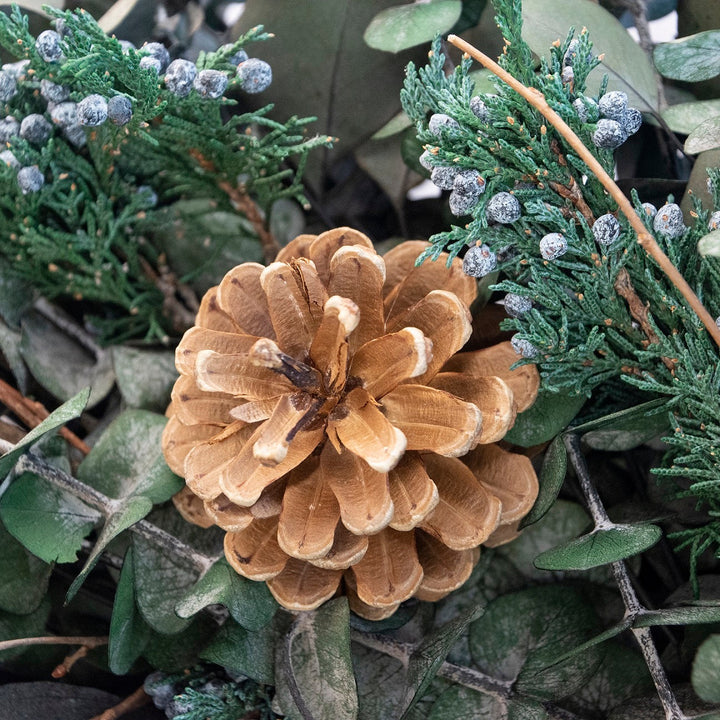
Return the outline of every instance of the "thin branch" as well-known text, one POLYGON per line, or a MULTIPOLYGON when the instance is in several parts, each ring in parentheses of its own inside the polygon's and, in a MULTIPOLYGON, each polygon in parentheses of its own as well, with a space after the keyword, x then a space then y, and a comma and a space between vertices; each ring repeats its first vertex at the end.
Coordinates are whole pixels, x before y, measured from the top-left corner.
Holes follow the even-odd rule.
POLYGON ((41 636, 39 637, 29 637, 3 641, 0 641, 0 652, 6 650, 21 647, 36 645, 79 645, 87 647, 91 649, 99 646, 106 645, 109 640, 107 636, 41 636))
POLYGON ((92 718, 91 720, 116 720, 127 713, 131 711, 139 708, 150 702, 151 698, 145 691, 142 685, 137 690, 118 704, 113 707, 106 710, 102 713, 92 718))
POLYGON ((708 331, 716 343, 720 348, 720 331, 713 318, 704 307, 690 286, 649 233, 628 199, 600 163, 567 124, 550 106, 541 92, 535 88, 525 86, 490 58, 462 39, 454 35, 449 35, 448 41, 479 62, 502 80, 519 94, 541 113, 575 151, 606 189, 628 220, 636 234, 638 243, 653 259, 686 300, 708 331))

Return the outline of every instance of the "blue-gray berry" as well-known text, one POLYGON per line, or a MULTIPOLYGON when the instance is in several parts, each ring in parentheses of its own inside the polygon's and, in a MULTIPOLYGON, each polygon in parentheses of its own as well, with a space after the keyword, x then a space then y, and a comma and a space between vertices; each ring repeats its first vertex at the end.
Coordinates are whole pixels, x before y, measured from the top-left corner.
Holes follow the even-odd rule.
POLYGON ((711 232, 720 228, 720 211, 714 211, 711 215, 708 222, 708 228, 711 232))
POLYGON ((440 137, 442 132, 454 131, 459 130, 460 127, 457 121, 448 115, 443 113, 435 113, 430 118, 428 124, 428 130, 436 136, 440 137))
POLYGON ((133 115, 132 102, 128 97, 121 95, 117 95, 109 98, 107 105, 107 116, 115 125, 120 126, 127 124, 131 119, 133 115))
POLYGON ((268 88, 272 81, 272 70, 270 65, 266 62, 256 58, 251 58, 239 64, 237 68, 236 75, 239 80, 242 90, 250 94, 256 94, 261 92, 268 88))
POLYGON ((573 101, 573 108, 582 122, 596 122, 599 116, 597 104, 593 98, 586 96, 582 96, 573 101))
POLYGON ((0 162, 4 163, 5 165, 10 167, 15 168, 19 167, 19 162, 11 150, 7 149, 0 152, 0 162))
MULTIPOLYGON (((248 60, 248 56, 244 49, 240 49, 232 55, 227 58, 227 62, 233 65, 238 66, 239 64, 248 60)), ((226 51, 232 48, 234 46, 229 43, 222 45, 219 49, 219 51, 226 51)))
POLYGON ((70 95, 70 90, 65 86, 58 84, 44 78, 41 82, 40 91, 43 98, 49 103, 60 103, 68 99, 70 95))
POLYGON ((42 144, 48 139, 52 131, 52 126, 44 116, 36 113, 24 117, 20 125, 20 136, 29 142, 36 144, 42 144))
POLYGON ((132 49, 133 51, 137 50, 136 46, 132 42, 125 40, 118 40, 123 54, 128 54, 132 49))
POLYGON ((185 97, 191 92, 197 73, 196 65, 190 61, 182 59, 176 59, 170 63, 167 68, 164 80, 167 87, 171 92, 179 97, 185 97))
POLYGON ((604 118, 615 120, 619 122, 627 110, 628 104, 628 99, 626 94, 621 91, 611 91, 602 96, 598 101, 598 105, 600 113, 604 118))
POLYGON ((61 39, 60 35, 56 31, 50 30, 44 30, 37 38, 35 44, 35 48, 42 59, 47 62, 56 62, 62 58, 62 49, 60 45, 61 39))
POLYGON ((0 142, 4 143, 10 141, 10 139, 19 135, 20 129, 20 123, 12 116, 6 116, 4 119, 0 120, 0 142))
POLYGON ((520 204, 515 196, 507 192, 499 192, 489 199, 485 209, 487 220, 493 222, 504 224, 509 224, 514 222, 520 218, 521 214, 520 204))
POLYGON ((162 43, 156 42, 150 42, 143 45, 140 50, 142 52, 146 52, 148 57, 152 57, 158 60, 160 64, 159 72, 164 72, 170 63, 170 56, 168 50, 162 43))
POLYGON ((448 199, 450 212, 459 217, 468 214, 477 203, 478 199, 478 195, 473 195, 460 192, 453 190, 448 199))
POLYGON ((658 209, 653 221, 653 227, 656 232, 670 239, 679 237, 684 233, 686 229, 682 212, 679 206, 674 203, 668 203, 658 209))
POLYGON ((214 678, 202 684, 198 689, 198 691, 212 696, 219 697, 224 697, 229 684, 218 678, 214 678))
POLYGON ((26 166, 19 169, 17 175, 18 184, 23 194, 27 194, 31 192, 36 192, 40 190, 44 184, 44 177, 37 166, 26 166))
POLYGON ((453 190, 458 193, 472 196, 476 198, 484 193, 486 184, 483 178, 477 171, 466 169, 456 173, 453 183, 453 190))
POLYGON ((657 213, 657 208, 651 203, 643 203, 641 206, 642 212, 646 217, 650 218, 654 218, 657 213))
POLYGON ((17 91, 17 82, 16 78, 13 74, 3 70, 4 71, 0 71, 0 102, 9 102, 15 95, 17 91))
POLYGON ((629 107, 620 119, 619 122, 628 136, 635 134, 639 130, 642 125, 643 120, 641 112, 637 109, 632 107, 629 107))
POLYGON ((72 31, 68 28, 66 23, 63 18, 57 18, 53 23, 56 31, 59 35, 63 39, 72 35, 72 31))
POLYGON ((50 108, 49 112, 52 122, 61 127, 66 127, 78 124, 77 113, 77 103, 69 101, 57 104, 50 108))
POLYGON ((448 166, 437 166, 432 168, 431 173, 431 181, 439 188, 445 190, 452 190, 455 178, 459 171, 458 167, 448 166))
POLYGON ((592 136, 593 143, 599 148, 604 149, 613 150, 620 146, 627 138, 627 136, 622 126, 615 120, 602 118, 598 122, 596 128, 592 136))
POLYGON ((77 115, 79 124, 88 127, 95 127, 101 125, 107 120, 108 114, 108 105, 106 99, 102 96, 98 94, 91 94, 80 101, 77 105, 77 115))
POLYGON ((561 79, 563 83, 568 84, 574 82, 574 71, 571 66, 567 66, 562 69, 561 74, 561 79))
POLYGON ((426 150, 419 156, 419 162, 421 166, 430 171, 434 170, 434 166, 431 161, 434 156, 426 150))
POLYGON ((535 346, 527 340, 516 335, 514 335, 510 340, 511 345, 517 354, 521 355, 525 358, 532 358, 537 356, 539 352, 535 346))
POLYGON ((87 139, 83 126, 76 124, 65 126, 63 131, 66 138, 71 144, 78 148, 86 145, 87 139))
POLYGON ((485 103, 480 96, 473 96, 470 101, 470 109, 477 118, 486 123, 490 117, 490 113, 485 103))
POLYGON ((137 193, 144 196, 145 202, 146 207, 154 207, 157 205, 158 197, 157 195, 151 187, 147 185, 142 185, 137 187, 137 193))
POLYGON ((2 65, 2 70, 11 75, 17 80, 21 80, 25 78, 25 70, 30 63, 29 59, 22 60, 12 63, 7 63, 2 65))
POLYGON ((597 243, 604 246, 608 246, 612 244, 619 238, 620 232, 620 223, 614 215, 608 213, 597 218, 592 227, 592 232, 597 243))
POLYGON ((554 260, 565 254, 568 248, 568 244, 566 238, 560 233, 549 233, 542 237, 539 244, 540 254, 546 260, 554 260))
POLYGON ((226 74, 218 70, 206 69, 199 72, 193 83, 195 89, 201 97, 211 99, 216 99, 221 97, 227 88, 228 82, 228 78, 226 74))
POLYGON ((563 68, 566 67, 571 66, 576 58, 579 45, 578 39, 573 39, 569 44, 562 61, 563 68))
POLYGON ((139 66, 144 69, 153 70, 158 76, 161 72, 162 65, 161 61, 157 58, 152 56, 146 56, 141 58, 139 62, 139 66))
POLYGON ((521 317, 529 311, 533 307, 533 303, 531 299, 514 293, 509 293, 505 295, 504 302, 505 312, 511 317, 517 318, 521 317))
POLYGON ((472 277, 481 278, 494 271, 497 267, 497 259, 495 254, 485 243, 479 246, 473 245, 468 249, 463 259, 462 268, 464 273, 472 277))

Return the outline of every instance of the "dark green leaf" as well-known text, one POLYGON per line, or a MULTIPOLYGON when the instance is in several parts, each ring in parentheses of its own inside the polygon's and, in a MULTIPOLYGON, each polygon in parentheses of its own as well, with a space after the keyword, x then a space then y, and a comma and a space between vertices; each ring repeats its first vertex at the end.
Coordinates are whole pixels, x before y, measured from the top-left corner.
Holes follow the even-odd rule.
POLYGON ((182 631, 172 635, 166 635, 150 631, 151 635, 142 656, 155 668, 167 672, 180 672, 198 663, 202 652, 218 631, 217 623, 210 617, 203 614, 195 617, 187 628, 182 631))
POLYGON ((487 4, 487 0, 463 0, 462 5, 462 11, 460 17, 451 31, 453 34, 459 34, 471 28, 474 28, 479 22, 482 14, 487 4))
POLYGON ((606 429, 591 430, 583 435, 583 441, 591 448, 601 450, 619 452, 629 450, 639 446, 668 430, 669 426, 666 412, 630 417, 617 420, 612 426, 606 429))
POLYGON ((280 198, 272 204, 270 212, 270 231, 281 246, 284 246, 297 236, 304 232, 306 223, 303 211, 297 202, 289 198, 280 198))
POLYGON ((557 498, 565 479, 567 468, 567 453, 562 436, 558 435, 547 448, 539 476, 539 491, 538 496, 531 510, 520 523, 520 528, 524 528, 538 521, 546 514, 557 498))
POLYGON ((636 617, 633 626, 638 627, 644 627, 662 625, 688 625, 720 622, 720 604, 710 604, 706 605, 699 604, 679 607, 648 611, 636 617))
POLYGON ((2 524, 0 524, 0 586, 0 610, 18 614, 26 614, 34 611, 39 605, 47 590, 48 582, 51 571, 51 566, 37 558, 13 537, 9 534, 2 524))
POLYGON ((662 536, 662 529, 653 525, 618 525, 607 529, 599 529, 565 544, 542 553, 535 560, 536 567, 548 570, 585 570, 618 561, 635 555, 647 549, 659 541, 662 536))
POLYGON ((631 617, 627 617, 619 622, 585 642, 563 651, 557 656, 548 660, 549 665, 565 661, 583 653, 590 648, 602 643, 613 638, 633 626, 633 622, 631 617))
POLYGON ((422 44, 430 42, 435 36, 449 31, 460 18, 462 11, 462 3, 458 0, 437 0, 431 3, 413 3, 387 8, 379 13, 373 18, 363 34, 365 42, 372 48, 395 53, 422 44))
POLYGON ((120 498, 132 495, 144 495, 154 503, 160 503, 168 499, 182 488, 183 483, 168 467, 162 455, 160 438, 167 419, 163 416, 143 410, 128 410, 117 417, 105 431, 91 451, 78 468, 78 478, 112 498, 120 498))
POLYGON ((54 411, 39 425, 30 431, 14 449, 0 457, 0 479, 4 478, 14 466, 20 456, 35 442, 46 434, 62 426, 82 413, 87 403, 90 393, 90 388, 85 388, 54 411))
POLYGON ((693 687, 698 696, 708 702, 720 702, 720 633, 710 636, 698 649, 693 662, 691 679, 693 687))
POLYGON ((258 630, 269 623, 276 611, 278 606, 269 591, 265 583, 251 581, 241 576, 231 568, 225 559, 221 557, 189 591, 176 606, 176 611, 179 616, 185 618, 192 616, 208 605, 217 604, 224 604, 238 624, 250 631, 258 630))
POLYGON ((258 631, 250 631, 229 619, 218 632, 210 644, 199 655, 204 659, 248 676, 260 683, 273 684, 274 680, 274 655, 277 633, 272 625, 268 626, 258 631))
MULTIPOLYGON (((45 628, 51 605, 49 598, 45 596, 41 602, 33 612, 26 614, 17 614, 0 611, 0 641, 40 636, 47 634, 45 628)), ((0 651, 0 661, 4 662, 21 654, 26 651, 26 646, 0 651)))
POLYGON ((30 473, 24 473, 13 482, 0 500, 0 516, 7 530, 31 552, 46 562, 74 562, 85 538, 101 518, 101 514, 73 495, 30 473))
POLYGON ((647 419, 653 417, 652 411, 656 410, 668 402, 664 397, 653 400, 618 411, 571 427, 572 433, 588 433, 592 431, 604 429, 622 429, 626 427, 632 429, 647 421, 647 419))
POLYGON ((404 163, 420 177, 430 178, 430 172, 420 164, 419 158, 423 151, 423 145, 418 139, 415 131, 412 127, 405 130, 402 134, 400 144, 400 152, 404 163))
POLYGON ((663 119, 667 124, 671 130, 677 133, 688 135, 697 127, 705 121, 720 115, 720 100, 706 100, 700 101, 686 102, 670 106, 662 112, 663 119))
POLYGON ((0 319, 0 352, 4 355, 11 370, 17 382, 18 389, 23 393, 27 392, 28 373, 20 351, 21 336, 20 332, 11 328, 0 319))
POLYGON ((112 347, 112 360, 118 386, 124 401, 130 408, 138 408, 163 413, 169 403, 172 387, 178 374, 174 364, 174 352, 167 350, 149 350, 124 346, 112 347))
POLYGON ((496 720, 504 715, 502 704, 493 697, 477 692, 465 687, 456 685, 447 689, 441 694, 433 705, 427 720, 457 720, 461 718, 476 720, 496 720))
POLYGON ((515 697, 508 705, 508 720, 545 720, 548 716, 542 705, 535 701, 522 697, 515 697))
POLYGON ((653 52, 653 58, 657 69, 664 77, 689 82, 696 82, 709 79, 720 74, 720 30, 710 30, 656 45, 653 52))
POLYGON ((110 669, 118 675, 123 675, 129 672, 133 664, 142 653, 151 635, 151 631, 140 615, 135 602, 134 583, 134 569, 132 557, 132 547, 126 554, 115 596, 109 634, 108 661, 110 669))
POLYGON ((33 290, 27 282, 12 274, 8 265, 4 264, 0 268, 0 317, 12 328, 19 328, 20 322, 32 304, 33 298, 33 290))
POLYGON ((690 135, 686 139, 684 148, 686 153, 691 154, 695 154, 714 149, 720 146, 720 116, 716 116, 705 121, 695 128, 690 135))
POLYGON ((525 447, 529 447, 546 442, 553 438, 566 427, 577 414, 587 398, 579 396, 572 396, 561 393, 540 392, 536 401, 529 409, 518 415, 514 425, 504 438, 508 442, 525 447))
POLYGON ((352 643, 352 655, 358 694, 358 720, 377 720, 381 718, 398 718, 404 705, 405 671, 400 661, 387 655, 364 647, 356 643, 352 643))
POLYGON ((131 496, 117 503, 110 516, 106 519, 103 528, 90 553, 81 571, 76 577, 67 592, 66 603, 70 602, 75 595, 109 543, 119 534, 146 516, 153 507, 152 501, 147 496, 131 496))

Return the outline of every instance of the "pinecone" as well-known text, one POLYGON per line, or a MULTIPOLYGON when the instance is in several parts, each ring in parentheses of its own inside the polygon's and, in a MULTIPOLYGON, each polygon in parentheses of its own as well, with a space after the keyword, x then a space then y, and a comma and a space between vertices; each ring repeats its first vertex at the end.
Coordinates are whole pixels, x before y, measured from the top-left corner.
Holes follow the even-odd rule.
POLYGON ((312 610, 343 588, 355 613, 371 619, 387 617, 406 599, 438 600, 467 579, 479 555, 479 544, 493 545, 510 540, 537 495, 537 479, 528 459, 495 446, 513 424, 516 413, 532 404, 538 389, 538 373, 531 364, 509 371, 518 357, 507 342, 478 351, 459 353, 471 333, 469 306, 476 293, 476 280, 465 275, 457 258, 447 267, 447 255, 415 267, 415 260, 428 243, 406 241, 380 258, 365 234, 340 227, 316 236, 302 235, 288 244, 269 267, 247 262, 233 269, 204 296, 194 327, 185 334, 177 350, 176 365, 181 375, 174 387, 163 446, 168 465, 188 482, 175 503, 186 518, 205 526, 214 523, 226 530, 225 556, 239 574, 266 582, 279 603, 292 610, 312 610))

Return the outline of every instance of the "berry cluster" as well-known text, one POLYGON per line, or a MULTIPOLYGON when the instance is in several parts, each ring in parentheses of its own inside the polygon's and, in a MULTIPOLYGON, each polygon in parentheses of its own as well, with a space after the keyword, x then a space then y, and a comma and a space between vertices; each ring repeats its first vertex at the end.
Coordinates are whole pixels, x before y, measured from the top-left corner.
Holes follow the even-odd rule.
POLYGON ((597 106, 600 117, 597 121, 596 128, 592 135, 593 142, 597 148, 614 150, 627 140, 629 136, 635 134, 640 128, 642 124, 642 116, 639 110, 628 106, 628 99, 626 93, 619 91, 612 91, 605 94, 599 99, 597 106))

